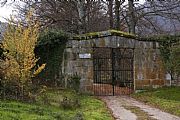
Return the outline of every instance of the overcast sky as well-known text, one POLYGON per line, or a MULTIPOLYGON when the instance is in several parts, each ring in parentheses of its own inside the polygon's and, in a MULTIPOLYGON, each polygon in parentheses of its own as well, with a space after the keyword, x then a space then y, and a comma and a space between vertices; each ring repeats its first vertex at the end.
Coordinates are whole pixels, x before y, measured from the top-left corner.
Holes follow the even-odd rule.
POLYGON ((7 0, 7 4, 3 6, 0 6, 0 21, 4 22, 7 21, 3 18, 9 18, 11 13, 12 14, 13 14, 15 10, 14 9, 14 5, 16 4, 20 4, 20 0, 16 0, 15 3, 14 1, 12 5, 11 2, 12 4, 12 0, 7 0))
POLYGON ((0 21, 3 21, 4 23, 5 19, 3 18, 9 18, 10 14, 12 14, 13 10, 14 9, 10 6, 2 6, 4 7, 0 7, 0 21))

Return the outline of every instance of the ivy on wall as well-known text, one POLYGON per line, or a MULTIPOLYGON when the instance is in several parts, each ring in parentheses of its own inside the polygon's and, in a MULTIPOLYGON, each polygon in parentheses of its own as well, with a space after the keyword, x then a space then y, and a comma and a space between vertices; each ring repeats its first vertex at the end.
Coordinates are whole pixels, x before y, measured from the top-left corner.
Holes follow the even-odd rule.
POLYGON ((160 49, 161 55, 162 56, 164 65, 167 71, 171 76, 171 80, 178 79, 178 78, 180 74, 180 38, 178 37, 174 37, 170 36, 168 37, 164 37, 164 39, 161 39, 160 45, 160 49))
POLYGON ((68 38, 66 34, 61 31, 57 30, 49 30, 40 34, 39 41, 38 45, 35 50, 36 55, 40 58, 38 62, 39 64, 44 63, 46 63, 46 67, 45 67, 44 71, 42 71, 40 75, 36 78, 39 83, 45 84, 49 86, 53 86, 61 83, 61 65, 63 58, 63 52, 66 46, 66 43, 68 38))
MULTIPOLYGON (((66 46, 66 43, 68 39, 67 35, 62 32, 63 31, 55 30, 49 30, 41 33, 38 41, 39 41, 38 45, 36 47, 35 51, 36 55, 40 58, 38 62, 39 64, 46 63, 46 67, 37 78, 39 82, 44 82, 48 84, 49 85, 53 85, 57 83, 59 83, 62 81, 59 81, 61 76, 61 65, 63 58, 63 52, 66 46)), ((111 35, 114 35, 128 37, 128 36, 140 41, 152 41, 159 42, 160 44, 160 49, 164 64, 167 70, 170 74, 178 73, 179 75, 180 67, 180 45, 179 40, 180 42, 180 36, 172 35, 155 36, 149 37, 139 37, 131 35, 126 34, 122 32, 111 30, 110 31, 104 32, 91 33, 76 37, 73 37, 73 39, 82 40, 86 39, 90 39, 98 37, 103 37, 111 35)), ((2 53, 0 49, 0 56, 1 54, 2 53)))

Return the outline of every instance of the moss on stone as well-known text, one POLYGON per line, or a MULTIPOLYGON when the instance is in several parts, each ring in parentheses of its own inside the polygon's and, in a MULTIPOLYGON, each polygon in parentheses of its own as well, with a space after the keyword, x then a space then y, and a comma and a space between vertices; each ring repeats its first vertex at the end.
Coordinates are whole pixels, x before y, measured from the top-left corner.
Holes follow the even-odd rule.
POLYGON ((86 40, 98 38, 112 36, 117 36, 122 37, 129 38, 141 41, 151 41, 160 42, 171 39, 171 40, 173 39, 175 41, 179 41, 180 39, 180 35, 162 35, 150 36, 142 37, 136 36, 136 35, 121 31, 115 30, 106 30, 108 31, 94 32, 84 34, 80 35, 79 35, 72 37, 72 40, 86 40))
POLYGON ((123 37, 128 38, 133 38, 136 39, 134 38, 138 37, 133 34, 128 33, 126 32, 114 30, 110 30, 108 31, 112 34, 111 35, 123 37))
POLYGON ((176 42, 180 41, 180 35, 153 35, 155 36, 142 37, 138 37, 138 40, 141 41, 149 41, 162 42, 167 41, 176 42))
POLYGON ((108 31, 96 32, 88 33, 80 35, 75 36, 71 39, 76 40, 84 40, 97 38, 111 36, 117 36, 129 38, 134 38, 135 40, 136 36, 135 35, 120 31, 114 30, 106 30, 108 31))

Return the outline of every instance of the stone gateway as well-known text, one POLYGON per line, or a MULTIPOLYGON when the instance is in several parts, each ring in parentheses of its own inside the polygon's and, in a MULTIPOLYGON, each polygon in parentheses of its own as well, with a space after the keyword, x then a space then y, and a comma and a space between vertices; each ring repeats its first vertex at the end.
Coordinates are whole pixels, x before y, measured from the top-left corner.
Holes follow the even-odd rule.
POLYGON ((76 74, 81 77, 80 83, 80 87, 81 91, 91 93, 95 95, 118 95, 129 94, 136 90, 162 86, 166 84, 165 76, 165 72, 162 61, 159 48, 159 43, 155 41, 149 40, 143 40, 136 37, 136 36, 119 31, 113 30, 106 31, 86 34, 74 37, 68 41, 67 46, 64 53, 64 60, 62 64, 63 68, 62 71, 66 76, 70 76, 76 74))

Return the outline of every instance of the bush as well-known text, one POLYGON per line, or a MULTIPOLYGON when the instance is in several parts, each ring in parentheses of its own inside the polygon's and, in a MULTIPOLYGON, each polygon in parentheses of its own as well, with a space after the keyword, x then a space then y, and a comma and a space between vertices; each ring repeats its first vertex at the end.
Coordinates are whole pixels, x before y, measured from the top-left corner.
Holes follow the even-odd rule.
POLYGON ((80 100, 78 98, 74 99, 69 98, 65 96, 61 102, 60 101, 60 106, 64 108, 62 109, 73 109, 78 108, 82 105, 80 105, 80 100))
POLYGON ((44 93, 40 96, 42 97, 40 98, 43 104, 46 105, 50 105, 50 100, 48 95, 46 94, 48 93, 44 93))
POLYGON ((16 23, 13 19, 9 21, 9 25, 3 37, 3 40, 1 48, 3 49, 3 54, 4 58, 0 63, 3 74, 3 78, 2 78, 4 82, 1 82, 3 90, 3 94, 9 96, 14 96, 14 98, 24 100, 22 99, 26 99, 31 91, 29 91, 32 84, 32 78, 36 76, 38 74, 44 69, 45 65, 45 64, 40 65, 42 66, 36 66, 36 64, 38 60, 35 55, 34 50, 37 43, 37 39, 39 34, 39 29, 40 27, 38 22, 33 20, 33 15, 32 11, 26 16, 25 21, 19 21, 18 20, 16 25, 13 23, 16 23), (26 22, 26 27, 22 26, 25 25, 22 23, 26 22), (10 94, 9 93, 8 89, 10 89, 10 94), (11 89, 11 87, 14 89, 11 89))
POLYGON ((77 75, 72 75, 74 76, 70 76, 67 81, 67 88, 69 88, 75 90, 77 92, 79 92, 80 84, 80 80, 81 78, 77 75))
POLYGON ((45 31, 41 33, 38 39, 39 42, 35 49, 35 55, 41 58, 38 62, 38 64, 46 63, 46 67, 36 78, 40 84, 44 84, 44 85, 53 87, 54 86, 63 86, 62 79, 61 80, 62 75, 61 72, 61 68, 63 57, 63 53, 66 46, 66 41, 67 43, 68 38, 66 34, 60 30, 48 29, 50 30, 45 31))
POLYGON ((74 116, 73 120, 85 120, 84 117, 83 113, 82 112, 79 112, 74 116))
POLYGON ((63 119, 61 114, 60 113, 56 113, 54 116, 55 119, 58 120, 62 120, 63 119))

